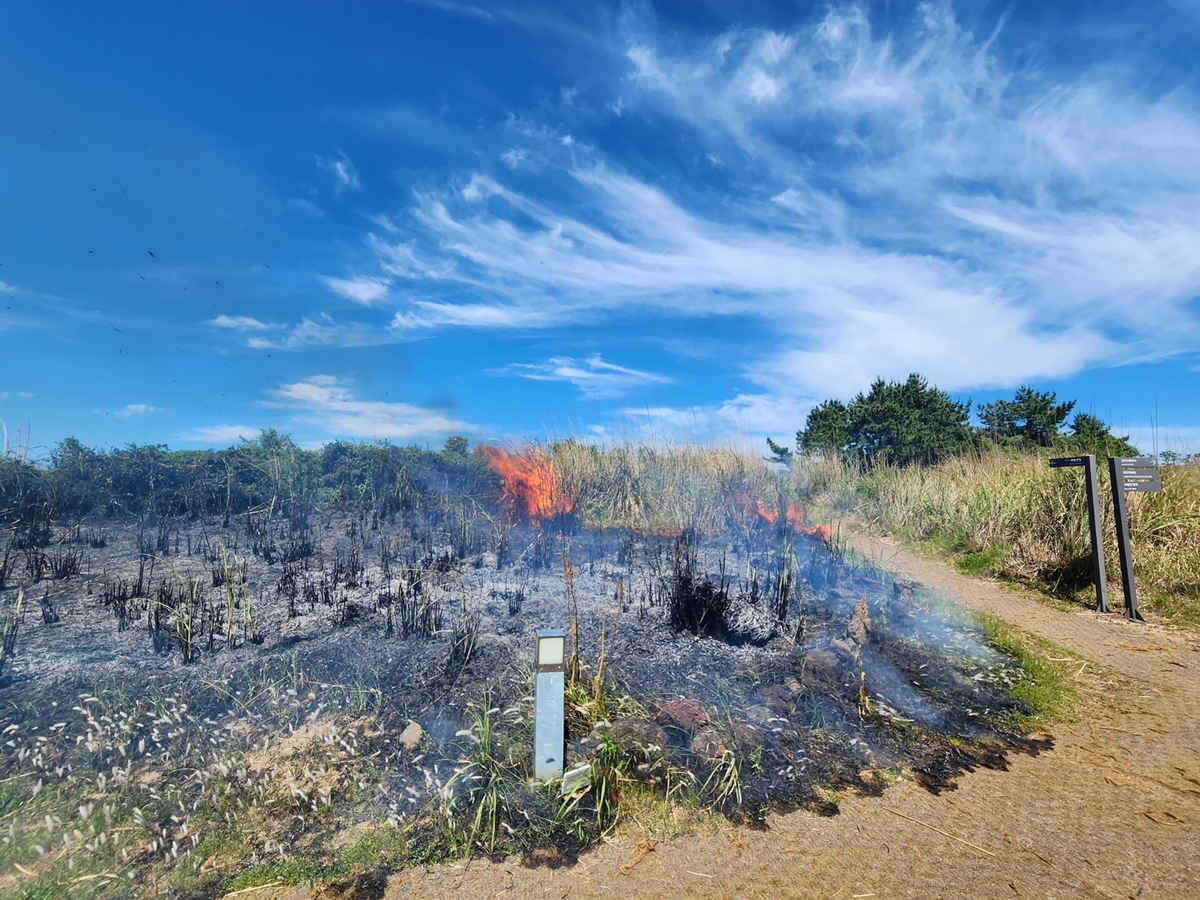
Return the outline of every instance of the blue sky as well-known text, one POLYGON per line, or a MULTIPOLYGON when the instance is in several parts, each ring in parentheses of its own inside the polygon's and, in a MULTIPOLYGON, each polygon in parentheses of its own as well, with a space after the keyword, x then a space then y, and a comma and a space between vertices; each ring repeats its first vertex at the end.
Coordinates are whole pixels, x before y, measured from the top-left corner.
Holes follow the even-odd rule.
POLYGON ((440 446, 444 436, 739 439, 789 441, 813 404, 917 371, 957 396, 986 402, 1026 383, 1076 400, 1149 449, 1200 449, 1200 1, 1087 3, 533 3, 264 3, 0 3, 0 418, 44 453, 70 434, 96 447, 155 442, 177 447, 225 446, 271 425, 309 446, 340 438, 440 446))

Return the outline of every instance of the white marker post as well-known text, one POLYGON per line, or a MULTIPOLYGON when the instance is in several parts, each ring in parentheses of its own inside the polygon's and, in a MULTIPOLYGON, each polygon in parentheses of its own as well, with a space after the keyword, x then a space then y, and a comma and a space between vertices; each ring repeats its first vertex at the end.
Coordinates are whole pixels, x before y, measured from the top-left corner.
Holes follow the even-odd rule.
POLYGON ((536 634, 535 668, 534 778, 544 782, 560 777, 564 768, 565 738, 564 717, 565 665, 565 631, 557 629, 540 629, 536 634))

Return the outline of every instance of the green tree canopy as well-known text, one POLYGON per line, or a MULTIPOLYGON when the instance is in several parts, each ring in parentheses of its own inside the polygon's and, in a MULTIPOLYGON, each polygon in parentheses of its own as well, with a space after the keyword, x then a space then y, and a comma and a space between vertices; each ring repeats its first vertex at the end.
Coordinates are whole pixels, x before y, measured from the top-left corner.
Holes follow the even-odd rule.
POLYGON ((1074 406, 1076 401, 1057 402, 1056 394, 1051 391, 1039 392, 1028 386, 1021 386, 1016 392, 1013 401, 999 400, 989 404, 981 404, 978 408, 980 419, 986 432, 999 444, 1014 440, 1027 442, 1039 446, 1051 446, 1059 440, 1061 427, 1074 406))
POLYGON ((974 431, 968 423, 970 404, 953 400, 947 393, 929 385, 925 378, 914 372, 905 382, 887 382, 878 378, 866 394, 859 393, 848 405, 834 399, 821 403, 810 412, 804 429, 797 433, 797 446, 804 451, 854 455, 868 462, 887 460, 901 465, 930 462, 974 446, 974 431))
POLYGON ((803 451, 812 453, 816 452, 834 455, 844 453, 848 449, 850 442, 850 415, 848 407, 838 399, 828 399, 813 408, 808 415, 805 428, 797 433, 797 447, 803 451))
POLYGON ((1112 434, 1108 425, 1096 416, 1082 412, 1076 414, 1070 425, 1071 435, 1069 442, 1072 447, 1083 453, 1092 453, 1104 457, 1112 456, 1125 457, 1138 455, 1138 449, 1129 442, 1128 436, 1119 437, 1112 434))

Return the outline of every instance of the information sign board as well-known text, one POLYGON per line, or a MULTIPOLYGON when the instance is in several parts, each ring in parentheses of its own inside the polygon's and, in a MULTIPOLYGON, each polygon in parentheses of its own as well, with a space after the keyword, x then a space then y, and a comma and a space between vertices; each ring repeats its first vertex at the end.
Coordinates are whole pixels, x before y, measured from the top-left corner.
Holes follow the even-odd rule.
POLYGON ((1126 606, 1124 615, 1133 620, 1144 621, 1137 607, 1136 583, 1134 571, 1127 509, 1125 496, 1126 492, 1146 492, 1162 490, 1159 470, 1153 457, 1139 457, 1127 458, 1109 457, 1111 487, 1115 517, 1115 526, 1126 606))
POLYGON ((1156 492, 1162 490, 1161 475, 1156 459, 1152 457, 1135 457, 1131 458, 1117 458, 1117 465, 1123 487, 1126 492, 1156 492))
POLYGON ((1055 458, 1050 459, 1050 465, 1052 468, 1085 466, 1086 461, 1086 457, 1082 456, 1055 458))

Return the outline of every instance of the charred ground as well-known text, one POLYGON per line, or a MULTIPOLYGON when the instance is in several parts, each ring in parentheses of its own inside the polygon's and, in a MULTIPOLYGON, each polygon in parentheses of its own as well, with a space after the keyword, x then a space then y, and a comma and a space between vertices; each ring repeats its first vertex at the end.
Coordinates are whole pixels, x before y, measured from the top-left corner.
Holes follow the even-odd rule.
POLYGON ((155 882, 198 897, 269 879, 329 878, 464 853, 522 853, 530 864, 568 860, 614 822, 626 802, 645 797, 716 808, 739 821, 762 822, 767 811, 803 805, 833 814, 841 790, 881 791, 896 770, 909 766, 935 792, 975 766, 1004 767, 1006 752, 1041 748, 1020 732, 1026 709, 1011 691, 1024 674, 1012 659, 989 647, 977 624, 948 616, 920 591, 844 558, 836 540, 780 501, 778 511, 741 491, 714 491, 714 513, 696 528, 591 527, 578 498, 515 502, 523 485, 496 468, 497 478, 447 479, 398 503, 330 507, 292 500, 221 514, 157 513, 18 522, 10 531, 3 593, 10 645, 0 689, 3 860, 30 872, 30 897, 70 882, 86 893, 132 894, 155 882), (593 765, 593 783, 567 799, 528 781, 533 629, 569 628, 568 762, 593 765))

